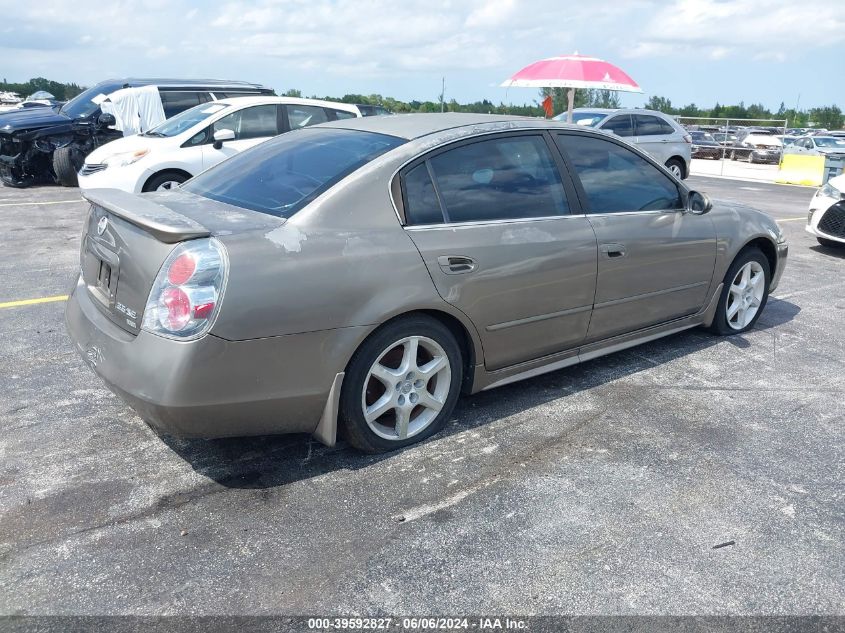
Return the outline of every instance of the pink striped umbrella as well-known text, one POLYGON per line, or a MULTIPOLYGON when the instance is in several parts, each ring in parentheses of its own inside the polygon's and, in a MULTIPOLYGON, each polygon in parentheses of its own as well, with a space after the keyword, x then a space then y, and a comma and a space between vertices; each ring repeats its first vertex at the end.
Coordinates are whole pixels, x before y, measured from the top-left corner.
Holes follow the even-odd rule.
POLYGON ((551 87, 569 88, 568 95, 569 100, 568 119, 571 123, 575 89, 597 89, 633 92, 642 92, 641 88, 630 76, 614 65, 601 59, 573 54, 575 55, 553 57, 534 62, 519 71, 500 85, 504 87, 532 87, 536 88, 551 87))

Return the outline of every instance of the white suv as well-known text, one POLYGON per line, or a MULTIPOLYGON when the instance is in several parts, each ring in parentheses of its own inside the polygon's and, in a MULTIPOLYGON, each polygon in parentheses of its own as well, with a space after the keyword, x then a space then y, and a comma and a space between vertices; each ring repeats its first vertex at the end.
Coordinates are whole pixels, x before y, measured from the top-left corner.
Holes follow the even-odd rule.
POLYGON ((79 174, 80 189, 115 188, 134 193, 168 189, 236 154, 281 133, 323 122, 362 116, 357 107, 349 104, 288 97, 262 96, 229 98, 202 104, 180 113, 147 132, 113 141, 102 146, 87 156, 79 174))
MULTIPOLYGON (((663 164, 677 179, 685 179, 689 174, 692 137, 673 118, 658 111, 642 109, 620 109, 578 108, 573 111, 572 123, 587 126, 611 132, 634 144, 663 164)), ((567 122, 567 112, 553 117, 556 120, 567 122)))

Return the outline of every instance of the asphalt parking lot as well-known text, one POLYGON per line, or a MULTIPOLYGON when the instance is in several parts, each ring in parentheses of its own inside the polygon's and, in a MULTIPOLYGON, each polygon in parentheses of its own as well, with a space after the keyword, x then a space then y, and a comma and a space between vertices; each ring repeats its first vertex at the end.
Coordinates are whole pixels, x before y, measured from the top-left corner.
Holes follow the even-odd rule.
POLYGON ((791 246, 786 274, 754 331, 739 337, 717 338, 697 329, 575 367, 461 400, 447 431, 420 446, 383 456, 363 456, 341 443, 331 450, 303 436, 193 442, 159 437, 103 386, 75 353, 64 331, 62 297, 73 284, 84 205, 75 190, 50 186, 22 191, 0 187, 0 613, 5 614, 536 614, 837 614, 845 604, 843 465, 843 398, 845 391, 845 250, 824 249, 802 229, 812 189, 695 177, 688 181, 697 189, 762 208, 781 221, 791 246), (31 304, 12 303, 39 297, 52 300, 31 304))

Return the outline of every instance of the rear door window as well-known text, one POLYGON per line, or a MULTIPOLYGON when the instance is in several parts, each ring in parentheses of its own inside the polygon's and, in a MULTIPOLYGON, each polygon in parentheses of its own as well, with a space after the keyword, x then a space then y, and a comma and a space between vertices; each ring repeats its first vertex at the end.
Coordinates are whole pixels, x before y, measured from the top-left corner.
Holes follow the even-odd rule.
POLYGON ((648 115, 632 115, 635 122, 636 136, 649 136, 664 135, 673 131, 670 125, 669 132, 666 132, 664 127, 661 125, 662 121, 656 117, 648 115))
POLYGON ((353 118, 356 118, 356 115, 352 112, 341 110, 333 109, 328 110, 337 120, 353 118))
POLYGON ((433 156, 429 161, 437 185, 444 216, 448 222, 472 222, 545 217, 563 215, 570 212, 559 171, 543 136, 537 134, 498 138, 462 145, 433 156))
POLYGON ((438 224, 444 221, 442 210, 430 176, 428 163, 424 162, 411 169, 404 177, 404 205, 407 224, 438 224))
POLYGON ((167 119, 183 111, 210 100, 208 93, 195 91, 166 91, 160 90, 160 94, 165 115, 167 119))
POLYGON ((286 105, 290 129, 293 130, 328 121, 328 117, 326 112, 322 107, 306 105, 286 105))
POLYGON ((576 135, 562 135, 557 135, 559 146, 568 156, 587 197, 590 213, 606 213, 681 209, 683 205, 679 188, 668 175, 632 151, 611 141, 599 138, 576 135))
POLYGON ((630 115, 627 114, 612 116, 608 121, 601 125, 601 129, 612 132, 621 137, 629 137, 634 136, 634 130, 630 115))

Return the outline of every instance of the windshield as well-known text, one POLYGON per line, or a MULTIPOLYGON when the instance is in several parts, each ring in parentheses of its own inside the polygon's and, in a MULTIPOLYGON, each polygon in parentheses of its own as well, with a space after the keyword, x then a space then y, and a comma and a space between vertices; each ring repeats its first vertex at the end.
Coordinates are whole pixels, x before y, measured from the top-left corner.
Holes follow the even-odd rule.
POLYGON ((176 115, 166 120, 143 134, 143 136, 166 137, 171 137, 176 136, 192 128, 207 119, 212 115, 231 107, 227 104, 215 103, 206 103, 195 106, 176 115))
POLYGON ((71 118, 83 118, 89 116, 99 109, 99 104, 103 99, 107 95, 121 88, 121 84, 99 84, 84 91, 74 98, 62 106, 59 112, 71 118), (103 98, 97 98, 102 94, 103 98))
POLYGON ((715 142, 714 138, 711 134, 703 132, 691 132, 692 138, 697 141, 708 141, 715 142))
MULTIPOLYGON (((608 116, 608 113, 594 112, 572 112, 572 123, 583 126, 594 127, 608 116)), ((568 122, 567 113, 565 112, 553 117, 553 120, 568 122)))
POLYGON ((404 143, 404 139, 370 132, 329 128, 325 129, 301 129, 281 135, 234 156, 187 182, 182 188, 191 193, 236 206, 279 217, 288 218, 347 175, 384 153, 404 143))
POLYGON ((845 139, 841 138, 831 137, 814 137, 815 144, 820 147, 845 148, 845 139))

